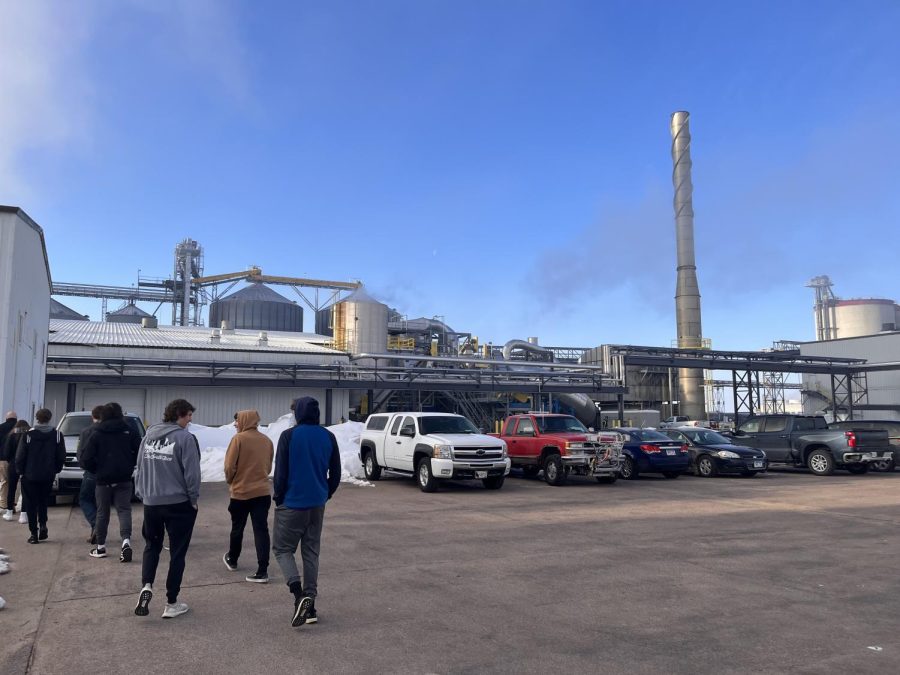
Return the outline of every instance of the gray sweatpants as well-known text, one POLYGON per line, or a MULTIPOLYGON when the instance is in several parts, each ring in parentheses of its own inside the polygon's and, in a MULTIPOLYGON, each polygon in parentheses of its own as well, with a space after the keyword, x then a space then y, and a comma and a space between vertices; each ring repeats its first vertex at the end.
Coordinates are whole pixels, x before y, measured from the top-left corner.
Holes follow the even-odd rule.
POLYGON ((317 581, 320 544, 325 506, 308 509, 293 509, 281 506, 275 508, 273 538, 273 553, 287 584, 302 580, 295 559, 295 554, 299 543, 303 565, 302 587, 305 595, 315 598, 317 594, 317 581))
POLYGON ((111 503, 115 505, 118 517, 120 534, 122 539, 130 538, 132 533, 132 515, 131 510, 132 482, 128 481, 110 485, 97 485, 95 491, 97 510, 95 525, 95 533, 98 546, 105 546, 110 518, 111 503))

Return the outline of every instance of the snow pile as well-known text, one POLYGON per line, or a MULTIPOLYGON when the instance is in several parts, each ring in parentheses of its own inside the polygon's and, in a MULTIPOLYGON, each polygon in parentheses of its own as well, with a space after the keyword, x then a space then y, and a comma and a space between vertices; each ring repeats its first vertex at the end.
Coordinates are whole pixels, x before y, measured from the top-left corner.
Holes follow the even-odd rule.
MULTIPOLYGON (((224 460, 228 444, 235 435, 236 430, 233 424, 211 427, 190 423, 187 428, 197 439, 201 452, 201 481, 206 482, 224 482, 224 460)), ((356 422, 348 422, 327 427, 335 436, 338 442, 342 464, 341 481, 363 486, 373 485, 364 480, 362 467, 358 456, 360 439, 364 424, 356 422)), ((267 426, 260 426, 258 430, 269 437, 275 447, 282 432, 294 425, 293 414, 289 412, 267 426)))

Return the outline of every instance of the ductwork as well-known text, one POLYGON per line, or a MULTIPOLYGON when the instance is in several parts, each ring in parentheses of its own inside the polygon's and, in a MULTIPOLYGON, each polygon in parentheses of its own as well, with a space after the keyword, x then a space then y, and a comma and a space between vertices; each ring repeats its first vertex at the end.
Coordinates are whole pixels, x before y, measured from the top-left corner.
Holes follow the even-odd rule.
MULTIPOLYGON (((680 111, 672 114, 671 123, 674 197, 677 256, 676 313, 678 345, 680 349, 702 349, 702 333, 700 296, 696 273, 694 235, 690 146, 689 112, 680 111)), ((706 417, 702 369, 679 369, 680 404, 678 413, 693 419, 702 419, 706 417)))
POLYGON ((528 351, 534 353, 540 354, 544 356, 546 361, 553 361, 553 352, 550 348, 545 348, 531 342, 524 340, 514 339, 505 343, 502 352, 504 360, 509 360, 513 351, 518 350, 528 351))

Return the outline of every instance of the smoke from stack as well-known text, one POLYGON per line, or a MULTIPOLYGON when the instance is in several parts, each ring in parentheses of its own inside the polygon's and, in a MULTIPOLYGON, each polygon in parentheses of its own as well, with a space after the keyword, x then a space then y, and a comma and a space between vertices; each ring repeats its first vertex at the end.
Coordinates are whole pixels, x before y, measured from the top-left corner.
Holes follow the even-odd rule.
MULTIPOLYGON (((702 349, 702 336, 700 296, 696 273, 693 218, 690 146, 689 112, 680 111, 672 114, 670 128, 672 139, 673 176, 677 255, 676 313, 678 345, 680 349, 702 349)), ((702 419, 706 417, 703 383, 703 371, 698 369, 679 369, 679 414, 695 419, 702 419)))

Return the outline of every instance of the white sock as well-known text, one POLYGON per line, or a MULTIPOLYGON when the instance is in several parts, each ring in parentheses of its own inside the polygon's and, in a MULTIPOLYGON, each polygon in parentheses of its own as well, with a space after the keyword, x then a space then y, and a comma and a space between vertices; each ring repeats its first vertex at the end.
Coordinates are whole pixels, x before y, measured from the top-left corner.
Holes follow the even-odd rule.
POLYGON ((148 583, 146 583, 142 589, 143 590, 152 590, 152 584, 148 583))
POLYGON ((130 540, 129 538, 125 538, 122 543, 122 548, 125 548, 126 546, 130 547, 130 540))

